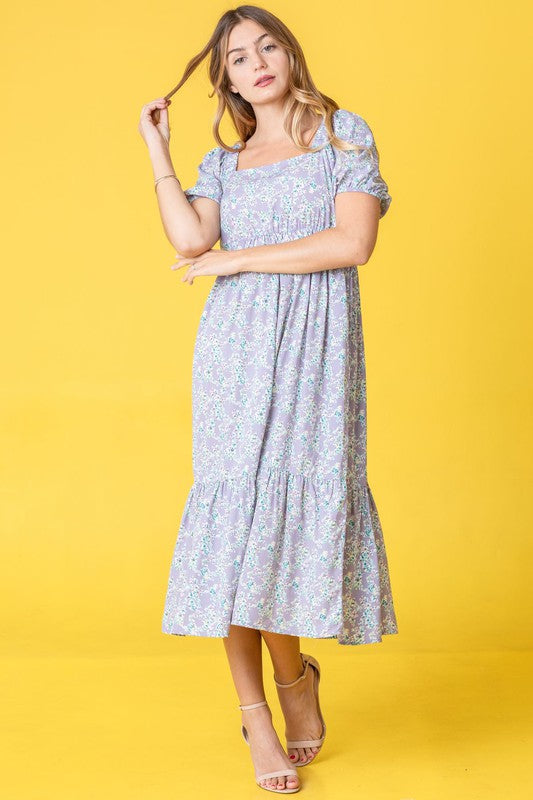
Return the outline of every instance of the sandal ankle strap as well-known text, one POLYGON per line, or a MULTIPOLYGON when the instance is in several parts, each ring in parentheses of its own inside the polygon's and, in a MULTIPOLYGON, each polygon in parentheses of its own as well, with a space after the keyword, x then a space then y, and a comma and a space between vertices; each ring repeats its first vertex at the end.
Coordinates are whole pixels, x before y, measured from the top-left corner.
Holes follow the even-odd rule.
POLYGON ((245 705, 239 705, 240 710, 246 710, 255 708, 267 705, 267 700, 263 700, 256 703, 245 705))
POLYGON ((302 674, 298 678, 291 682, 286 684, 279 683, 276 678, 274 673, 274 681, 276 685, 281 688, 288 688, 293 686, 299 682, 305 679, 306 677, 309 661, 305 659, 301 656, 302 663, 304 667, 302 674))

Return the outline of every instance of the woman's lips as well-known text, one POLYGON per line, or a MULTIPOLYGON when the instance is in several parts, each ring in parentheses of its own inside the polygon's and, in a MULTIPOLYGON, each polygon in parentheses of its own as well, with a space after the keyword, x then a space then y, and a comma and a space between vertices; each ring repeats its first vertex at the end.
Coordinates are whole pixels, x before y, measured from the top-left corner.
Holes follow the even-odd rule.
POLYGON ((261 81, 254 85, 261 87, 261 86, 265 86, 272 82, 274 79, 274 77, 270 77, 261 81))

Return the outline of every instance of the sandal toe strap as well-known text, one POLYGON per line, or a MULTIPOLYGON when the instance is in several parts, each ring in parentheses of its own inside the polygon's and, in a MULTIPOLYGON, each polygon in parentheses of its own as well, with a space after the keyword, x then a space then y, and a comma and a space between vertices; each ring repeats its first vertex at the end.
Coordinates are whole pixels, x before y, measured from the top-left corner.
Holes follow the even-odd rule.
POLYGON ((289 748, 293 749, 296 748, 310 747, 317 746, 317 747, 322 745, 324 741, 324 737, 316 740, 307 740, 293 741, 287 740, 286 744, 288 749, 289 748))
POLYGON ((256 780, 259 781, 274 777, 286 776, 284 777, 293 776, 298 776, 298 772, 294 769, 290 768, 285 768, 287 769, 275 771, 267 773, 257 776, 256 780))

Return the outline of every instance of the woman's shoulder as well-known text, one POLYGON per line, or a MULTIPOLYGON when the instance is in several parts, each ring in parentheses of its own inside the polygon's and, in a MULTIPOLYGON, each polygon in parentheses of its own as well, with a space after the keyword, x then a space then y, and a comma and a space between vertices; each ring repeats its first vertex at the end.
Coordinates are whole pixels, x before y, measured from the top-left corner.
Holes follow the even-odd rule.
POLYGON ((202 165, 208 168, 212 171, 217 171, 215 170, 220 169, 220 165, 222 156, 223 148, 216 146, 208 150, 204 155, 202 159, 202 165))
POLYGON ((238 142, 231 146, 231 150, 228 150, 218 145, 213 147, 204 154, 202 161, 202 167, 219 176, 222 174, 224 166, 225 166, 239 148, 238 142))
POLYGON ((336 135, 340 138, 349 142, 366 146, 372 146, 374 138, 372 131, 366 120, 360 115, 353 111, 343 108, 335 109, 333 116, 333 128, 336 135))

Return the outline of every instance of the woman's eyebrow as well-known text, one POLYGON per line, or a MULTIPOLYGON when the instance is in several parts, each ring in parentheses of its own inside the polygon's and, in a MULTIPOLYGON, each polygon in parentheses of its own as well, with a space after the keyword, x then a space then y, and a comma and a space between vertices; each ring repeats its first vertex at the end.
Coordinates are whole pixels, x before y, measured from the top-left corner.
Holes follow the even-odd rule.
MULTIPOLYGON (((247 49, 244 47, 239 47, 237 48, 233 48, 232 50, 228 51, 227 56, 228 56, 232 53, 237 51, 241 51, 247 49)), ((253 45, 257 44, 260 40, 269 35, 268 33, 264 33, 255 40, 254 39, 253 45)))

